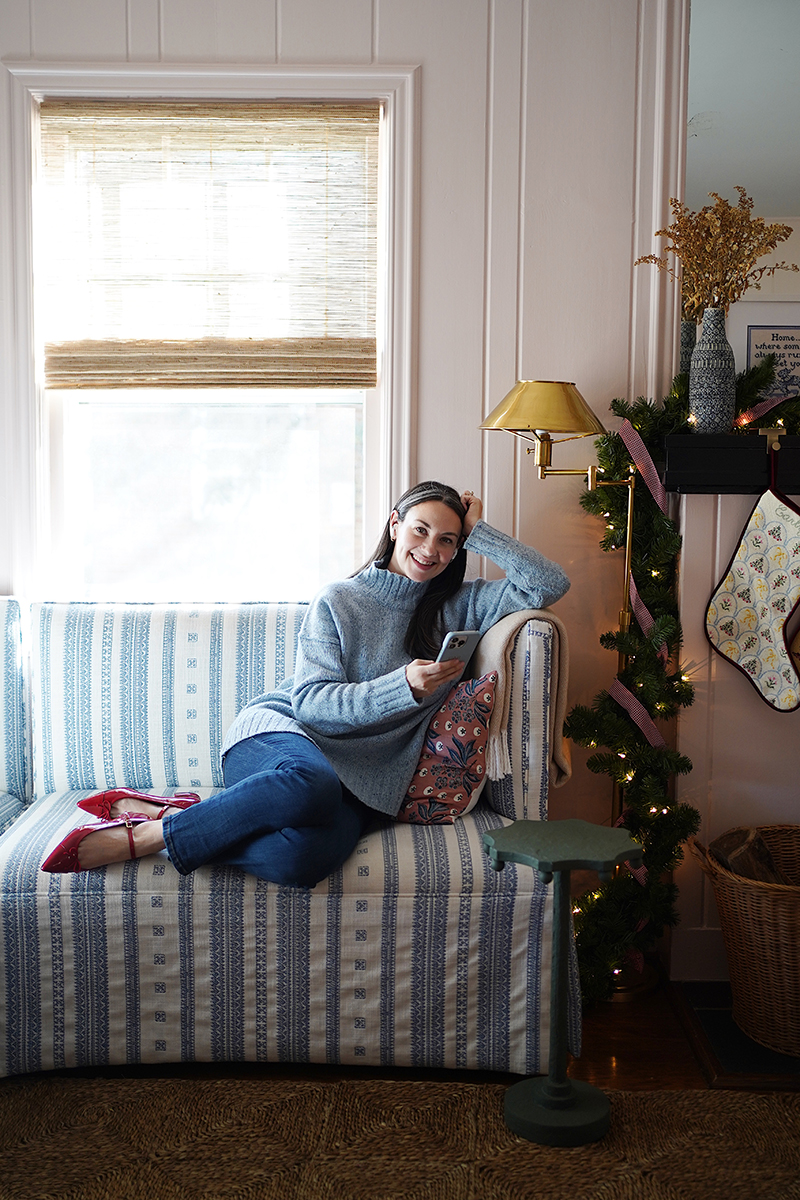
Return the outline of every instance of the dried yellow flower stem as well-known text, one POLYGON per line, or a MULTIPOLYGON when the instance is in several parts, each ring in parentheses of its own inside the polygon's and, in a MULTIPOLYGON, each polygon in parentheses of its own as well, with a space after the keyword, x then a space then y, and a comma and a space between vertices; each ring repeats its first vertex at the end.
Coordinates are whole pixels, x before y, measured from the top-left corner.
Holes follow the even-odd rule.
POLYGON ((766 225, 763 219, 750 217, 754 202, 742 187, 736 186, 740 199, 736 208, 714 192, 708 193, 717 202, 694 213, 675 197, 669 201, 675 221, 667 227, 656 231, 655 236, 671 239, 663 257, 651 254, 637 259, 634 265, 650 263, 667 272, 677 280, 678 272, 669 262, 667 254, 673 254, 681 265, 682 307, 684 319, 700 321, 706 308, 722 308, 726 314, 730 306, 750 287, 760 288, 760 280, 780 270, 800 271, 796 264, 780 263, 756 268, 756 261, 791 235, 792 227, 779 224, 766 225))

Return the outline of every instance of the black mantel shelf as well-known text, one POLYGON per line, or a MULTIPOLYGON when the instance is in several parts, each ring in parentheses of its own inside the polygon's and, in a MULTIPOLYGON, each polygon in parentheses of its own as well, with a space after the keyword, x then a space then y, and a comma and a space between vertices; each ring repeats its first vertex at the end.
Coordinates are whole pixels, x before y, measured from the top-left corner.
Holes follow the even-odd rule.
MULTIPOLYGON (((762 494, 770 485, 767 437, 756 433, 721 435, 670 435, 665 438, 665 460, 664 483, 666 490, 686 494, 762 494)), ((783 435, 777 455, 777 490, 790 495, 800 494, 800 436, 783 435)))

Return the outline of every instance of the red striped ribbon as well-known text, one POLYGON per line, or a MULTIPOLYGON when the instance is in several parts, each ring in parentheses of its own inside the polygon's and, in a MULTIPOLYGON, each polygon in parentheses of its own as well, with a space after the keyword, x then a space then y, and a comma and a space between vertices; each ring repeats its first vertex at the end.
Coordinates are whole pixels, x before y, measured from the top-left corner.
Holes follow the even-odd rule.
MULTIPOLYGON (((632 609, 641 629, 645 636, 649 636, 655 622, 639 594, 633 576, 631 576, 629 589, 632 609)), ((669 655, 667 644, 663 642, 658 651, 658 656, 666 665, 669 655)))
POLYGON ((651 457, 640 435, 626 418, 619 432, 635 464, 657 504, 663 513, 667 513, 667 504, 666 491, 651 457))
POLYGON ((645 708, 641 703, 618 678, 614 678, 608 689, 608 694, 622 707, 626 710, 644 735, 651 746, 659 748, 666 748, 666 743, 645 708))
MULTIPOLYGON (((625 859, 625 865, 636 880, 641 886, 645 885, 648 874, 647 868, 643 865, 635 868, 631 866, 629 861, 625 859)), ((615 823, 614 828, 620 827, 625 824, 626 812, 623 812, 615 823)), ((641 919, 636 928, 637 933, 647 924, 647 919, 641 919)))
POLYGON ((758 403, 750 409, 742 413, 736 418, 735 423, 737 426, 742 427, 756 420, 770 410, 785 401, 791 399, 797 399, 797 396, 782 396, 780 397, 767 399, 758 403))
POLYGON ((641 951, 634 947, 629 947, 626 952, 625 957, 625 961, 629 963, 640 975, 644 972, 645 961, 644 956, 641 951))
MULTIPOLYGON (((620 435, 638 470, 663 514, 667 512, 667 503, 666 492, 651 456, 640 435, 626 417, 620 430, 620 435)), ((631 575, 630 590, 631 607, 642 630, 647 637, 654 623, 652 616, 641 599, 632 576, 631 575)), ((665 664, 669 656, 667 646, 664 642, 657 653, 665 664)))

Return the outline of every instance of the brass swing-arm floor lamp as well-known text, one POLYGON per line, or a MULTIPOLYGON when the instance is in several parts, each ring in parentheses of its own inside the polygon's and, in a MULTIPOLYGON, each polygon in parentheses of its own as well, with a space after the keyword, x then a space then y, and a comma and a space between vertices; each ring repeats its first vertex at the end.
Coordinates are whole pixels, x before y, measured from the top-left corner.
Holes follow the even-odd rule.
MULTIPOLYGON (((532 444, 526 448, 526 454, 533 454, 540 480, 552 475, 576 475, 588 477, 588 490, 593 491, 600 487, 626 486, 629 491, 627 510, 623 591, 619 619, 619 632, 628 632, 631 620, 630 587, 632 552, 634 468, 627 479, 606 481, 599 478, 596 464, 583 468, 554 468, 551 464, 553 444, 589 436, 599 436, 607 432, 572 382, 523 380, 518 382, 482 423, 479 428, 487 430, 503 429, 532 444), (553 433, 567 435, 553 440, 553 433)), ((619 653, 618 672, 624 670, 626 663, 625 655, 619 653)))
MULTIPOLYGON (((552 475, 578 475, 587 477, 590 492, 602 487, 624 486, 628 488, 622 604, 619 613, 619 633, 627 633, 631 623, 631 583, 634 501, 636 468, 631 466, 628 478, 608 481, 598 478, 601 471, 594 465, 585 468, 552 468, 552 447, 559 442, 590 436, 600 436, 607 432, 572 382, 558 381, 523 381, 518 382, 482 423, 480 429, 505 429, 521 439, 533 443, 526 448, 526 453, 533 454, 540 480, 552 475), (553 433, 567 435, 553 439, 553 433)), ((615 989, 613 999, 622 1000, 630 999, 653 986, 655 974, 649 966, 641 981, 620 983, 615 989)), ((623 808, 622 786, 615 781, 612 792, 611 817, 613 826, 619 822, 623 808)), ((620 650, 618 654, 618 675, 627 667, 627 656, 620 650)))

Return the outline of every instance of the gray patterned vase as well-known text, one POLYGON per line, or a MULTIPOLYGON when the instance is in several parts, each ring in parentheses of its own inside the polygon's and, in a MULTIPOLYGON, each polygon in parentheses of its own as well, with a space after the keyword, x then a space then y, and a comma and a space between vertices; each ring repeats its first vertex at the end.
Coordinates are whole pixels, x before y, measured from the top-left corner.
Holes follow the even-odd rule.
POLYGON ((695 431, 704 434, 718 434, 731 432, 735 409, 735 363, 733 351, 725 336, 725 314, 721 308, 705 308, 701 334, 692 353, 689 374, 689 415, 695 431))
POLYGON ((688 375, 690 368, 691 356, 697 341, 697 324, 692 320, 683 319, 680 325, 680 352, 679 373, 688 375))

